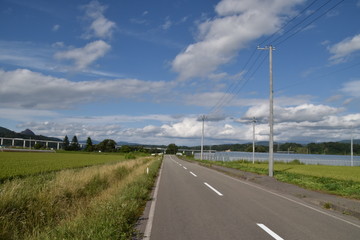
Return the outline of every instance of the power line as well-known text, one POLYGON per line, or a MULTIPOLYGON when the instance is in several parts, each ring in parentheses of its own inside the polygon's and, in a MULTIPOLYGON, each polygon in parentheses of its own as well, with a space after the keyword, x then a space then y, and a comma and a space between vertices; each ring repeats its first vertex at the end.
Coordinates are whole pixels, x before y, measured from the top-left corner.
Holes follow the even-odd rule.
POLYGON ((259 60, 261 56, 265 55, 263 54, 258 54, 258 56, 257 57, 244 76, 241 82, 236 82, 238 83, 234 84, 235 86, 231 91, 223 95, 222 100, 217 103, 216 107, 212 108, 212 110, 209 115, 216 115, 221 109, 223 107, 228 103, 230 103, 240 92, 243 88, 255 74, 259 69, 263 63, 266 58, 266 56, 262 58, 261 62, 257 66, 254 71, 251 70, 255 67, 259 60))
MULTIPOLYGON (((264 54, 258 54, 255 60, 252 61, 257 51, 255 48, 251 55, 245 63, 242 71, 245 71, 248 65, 250 65, 249 69, 245 73, 242 77, 241 81, 237 81, 232 83, 221 97, 216 103, 209 111, 209 115, 214 115, 218 113, 224 106, 234 100, 235 97, 239 95, 240 92, 243 88, 250 80, 255 75, 258 70, 262 65, 266 57, 263 58, 259 64, 260 57, 264 54), (252 69, 255 68, 255 70, 252 69)), ((303 26, 301 26, 305 21, 312 17, 328 4, 332 1, 329 0, 323 4, 306 17, 299 22, 293 26, 282 35, 271 42, 277 45, 277 46, 283 43, 300 32, 326 14, 341 4, 344 0, 339 1, 332 7, 326 10, 321 14, 307 24, 303 26), (298 28, 295 32, 291 33, 297 26, 298 28)), ((318 1, 314 0, 308 5, 297 15, 293 18, 286 22, 285 25, 263 41, 261 45, 270 39, 281 31, 284 31, 287 26, 288 26, 302 15, 318 1)))
MULTIPOLYGON (((338 6, 343 2, 346 0, 342 0, 336 4, 332 7, 327 10, 317 17, 304 26, 300 28, 296 31, 279 42, 275 42, 280 38, 278 38, 274 40, 274 44, 276 44, 278 46, 289 39, 290 38, 294 36, 319 19, 329 12, 334 9, 338 6)), ((323 5, 319 8, 318 9, 322 8, 322 7, 328 3, 327 1, 327 3, 323 5)), ((305 20, 309 19, 308 18, 308 17, 304 19, 305 20)), ((290 30, 290 31, 294 29, 294 27, 290 30)), ((301 23, 304 22, 303 20, 301 23)), ((295 27, 298 26, 297 24, 295 27)))
POLYGON ((286 27, 297 18, 300 16, 316 2, 318 0, 314 0, 313 2, 306 7, 297 15, 291 19, 286 23, 278 30, 275 32, 270 36, 264 40, 259 44, 257 45, 259 46, 263 46, 265 42, 266 42, 272 38, 274 36, 280 32, 280 31, 285 30, 286 27))
MULTIPOLYGON (((237 82, 233 82, 227 89, 225 92, 219 100, 210 110, 210 115, 213 112, 222 105, 222 102, 225 101, 224 98, 226 99, 228 95, 232 93, 235 88, 236 88, 239 83, 237 82)), ((248 59, 243 68, 241 69, 246 69, 247 66, 251 61, 257 51, 254 49, 251 55, 248 59)))

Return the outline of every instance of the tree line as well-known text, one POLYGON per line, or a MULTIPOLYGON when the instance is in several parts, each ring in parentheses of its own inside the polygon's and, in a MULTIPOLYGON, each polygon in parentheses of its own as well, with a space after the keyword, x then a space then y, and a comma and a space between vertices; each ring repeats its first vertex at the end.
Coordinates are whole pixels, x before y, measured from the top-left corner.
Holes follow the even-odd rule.
POLYGON ((121 152, 125 153, 134 152, 150 152, 152 151, 144 148, 145 147, 139 146, 133 146, 125 145, 118 147, 117 148, 117 144, 114 140, 110 139, 106 139, 101 142, 97 144, 93 144, 92 138, 88 137, 86 143, 84 147, 81 147, 80 143, 78 142, 77 135, 73 137, 71 143, 69 140, 68 136, 66 135, 63 140, 63 144, 62 146, 65 151, 78 151, 95 152, 93 151, 100 152, 121 152))

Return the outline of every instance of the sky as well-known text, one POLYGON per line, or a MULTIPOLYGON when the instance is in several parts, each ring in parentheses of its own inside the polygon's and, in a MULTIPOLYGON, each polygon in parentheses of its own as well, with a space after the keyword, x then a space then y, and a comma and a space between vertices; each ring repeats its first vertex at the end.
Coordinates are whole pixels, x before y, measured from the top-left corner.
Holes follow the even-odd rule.
POLYGON ((272 59, 274 94, 274 142, 312 142, 337 141, 360 137, 360 0, 354 0, 171 0, 76 0, 0 0, 0 126, 19 132, 27 128, 38 134, 60 138, 77 136, 80 141, 90 137, 94 140, 110 139, 143 144, 171 144, 192 146, 200 145, 202 132, 202 116, 206 117, 204 123, 205 145, 251 142, 253 137, 252 118, 256 119, 255 133, 256 141, 267 141, 269 137, 269 47, 273 46, 272 59))

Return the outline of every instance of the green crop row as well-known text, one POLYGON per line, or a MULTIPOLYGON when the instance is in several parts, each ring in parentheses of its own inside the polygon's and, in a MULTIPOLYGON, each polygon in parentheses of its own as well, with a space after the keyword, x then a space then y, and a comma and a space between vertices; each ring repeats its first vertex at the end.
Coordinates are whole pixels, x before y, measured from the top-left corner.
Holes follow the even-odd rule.
POLYGON ((122 154, 91 153, 43 153, 21 152, 0 152, 0 182, 17 177, 22 177, 35 174, 60 170, 90 166, 100 164, 117 162, 125 160, 125 156, 122 154))

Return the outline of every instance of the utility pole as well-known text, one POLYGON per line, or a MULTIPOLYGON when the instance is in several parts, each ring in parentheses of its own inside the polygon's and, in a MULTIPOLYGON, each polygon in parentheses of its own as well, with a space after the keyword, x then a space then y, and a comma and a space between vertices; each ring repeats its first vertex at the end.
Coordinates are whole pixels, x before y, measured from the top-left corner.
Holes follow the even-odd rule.
POLYGON ((253 165, 255 161, 255 128, 256 120, 254 116, 253 119, 252 123, 253 127, 253 157, 252 155, 253 165))
POLYGON ((273 155, 273 82, 272 63, 272 51, 276 49, 274 47, 270 45, 269 47, 261 48, 259 47, 256 49, 261 50, 269 50, 269 69, 270 89, 270 93, 269 102, 270 107, 269 120, 269 126, 270 130, 269 139, 269 176, 272 177, 273 177, 273 166, 274 162, 273 155))
POLYGON ((204 124, 206 117, 207 116, 203 115, 201 116, 202 124, 202 131, 201 146, 201 151, 200 160, 203 160, 203 153, 204 137, 204 124))
MULTIPOLYGON (((353 168, 354 163, 353 165, 353 131, 351 131, 351 165, 353 168)), ((353 130, 352 128, 351 130, 353 130)))

